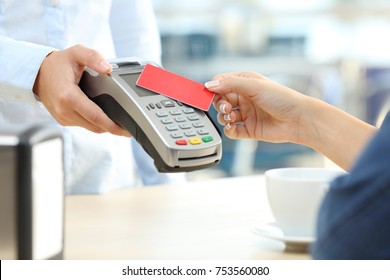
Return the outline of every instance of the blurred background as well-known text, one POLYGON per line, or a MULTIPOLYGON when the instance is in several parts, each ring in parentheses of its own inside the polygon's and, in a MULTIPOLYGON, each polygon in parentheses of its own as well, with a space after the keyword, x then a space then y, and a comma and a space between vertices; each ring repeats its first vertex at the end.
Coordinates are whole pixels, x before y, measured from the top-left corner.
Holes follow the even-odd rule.
MULTIPOLYGON (((386 0, 201 0, 193 1, 171 0, 152 0, 154 5, 161 34, 163 53, 162 59, 164 68, 202 83, 209 80, 218 73, 236 71, 256 71, 303 93, 320 98, 372 124, 376 124, 386 110, 390 109, 390 1, 386 0)), ((267 169, 286 166, 323 166, 329 164, 321 155, 311 149, 295 144, 274 144, 247 140, 235 141, 223 137, 223 157, 219 166, 210 169, 189 174, 189 179, 199 180, 204 178, 249 175, 262 172, 267 169)), ((215 119, 216 113, 212 108, 211 114, 215 119)))

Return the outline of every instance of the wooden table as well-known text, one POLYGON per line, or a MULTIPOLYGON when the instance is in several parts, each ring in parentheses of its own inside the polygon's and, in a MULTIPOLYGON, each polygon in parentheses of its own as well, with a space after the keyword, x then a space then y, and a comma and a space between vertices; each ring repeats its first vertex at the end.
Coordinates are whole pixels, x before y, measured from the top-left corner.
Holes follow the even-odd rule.
POLYGON ((170 260, 186 259, 197 260, 202 259, 206 260, 227 259, 241 260, 260 259, 310 259, 308 253, 290 252, 285 250, 283 242, 267 239, 251 232, 254 226, 274 221, 266 199, 264 176, 253 176, 217 179, 195 182, 174 186, 160 186, 117 190, 104 195, 72 195, 65 198, 65 259, 147 259, 170 260))

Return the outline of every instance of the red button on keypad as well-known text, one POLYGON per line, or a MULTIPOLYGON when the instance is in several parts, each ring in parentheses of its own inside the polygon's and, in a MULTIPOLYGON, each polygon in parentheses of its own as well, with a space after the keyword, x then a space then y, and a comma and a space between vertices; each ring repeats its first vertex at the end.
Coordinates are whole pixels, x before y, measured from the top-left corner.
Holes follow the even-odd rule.
POLYGON ((187 145, 187 140, 182 139, 180 140, 176 140, 176 144, 179 145, 187 145))

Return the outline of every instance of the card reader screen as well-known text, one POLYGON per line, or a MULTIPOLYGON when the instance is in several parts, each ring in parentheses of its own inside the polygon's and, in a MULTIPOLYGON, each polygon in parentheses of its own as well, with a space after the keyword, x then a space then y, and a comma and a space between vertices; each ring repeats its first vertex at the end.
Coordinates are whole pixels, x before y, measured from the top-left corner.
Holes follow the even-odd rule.
POLYGON ((137 81, 139 76, 139 73, 134 73, 136 74, 124 74, 119 76, 133 89, 133 91, 140 97, 144 97, 156 95, 157 94, 153 92, 138 86, 136 84, 137 81))

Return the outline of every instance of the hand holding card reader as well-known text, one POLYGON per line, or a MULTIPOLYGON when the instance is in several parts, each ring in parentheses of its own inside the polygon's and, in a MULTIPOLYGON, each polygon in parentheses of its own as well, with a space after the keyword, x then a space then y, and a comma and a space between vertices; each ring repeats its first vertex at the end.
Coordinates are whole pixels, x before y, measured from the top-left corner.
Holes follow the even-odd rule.
POLYGON ((79 85, 86 95, 93 101, 114 121, 130 132, 137 141, 154 160, 154 164, 159 172, 184 172, 197 170, 214 166, 220 161, 222 154, 222 142, 219 131, 208 115, 203 111, 137 86, 136 83, 146 64, 142 61, 123 59, 113 63, 113 71, 108 75, 101 75, 89 69, 85 70, 79 85))

